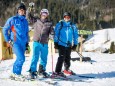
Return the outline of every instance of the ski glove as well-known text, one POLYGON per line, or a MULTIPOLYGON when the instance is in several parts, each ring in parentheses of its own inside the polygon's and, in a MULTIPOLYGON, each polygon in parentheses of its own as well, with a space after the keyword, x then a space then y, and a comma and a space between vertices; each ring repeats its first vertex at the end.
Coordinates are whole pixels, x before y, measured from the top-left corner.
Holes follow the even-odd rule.
POLYGON ((72 50, 74 50, 75 52, 77 45, 74 45, 72 48, 72 50))
POLYGON ((54 48, 57 49, 59 48, 59 46, 57 42, 54 42, 54 48))
POLYGON ((26 43, 26 50, 28 50, 29 44, 30 43, 26 43))
POLYGON ((8 41, 6 44, 6 46, 12 48, 12 44, 13 45, 11 41, 8 41))

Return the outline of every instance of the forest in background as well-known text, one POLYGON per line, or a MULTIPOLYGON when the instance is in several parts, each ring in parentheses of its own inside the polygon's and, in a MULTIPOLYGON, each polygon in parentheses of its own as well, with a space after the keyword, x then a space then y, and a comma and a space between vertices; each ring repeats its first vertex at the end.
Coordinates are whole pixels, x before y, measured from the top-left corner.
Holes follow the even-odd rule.
POLYGON ((36 12, 38 15, 39 17, 39 13, 42 8, 47 8, 49 10, 50 14, 49 19, 52 20, 54 25, 60 20, 63 18, 63 13, 67 11, 68 12, 70 12, 72 16, 72 20, 73 22, 78 24, 79 29, 86 29, 95 30, 100 29, 100 22, 107 22, 111 27, 115 27, 115 0, 0 0, 0 26, 3 26, 8 18, 16 14, 17 10, 16 10, 18 5, 22 2, 20 1, 24 2, 27 8, 29 7, 29 3, 32 2, 36 3, 35 4, 34 9, 35 7, 36 12), (107 16, 107 17, 104 16, 108 15, 107 16))

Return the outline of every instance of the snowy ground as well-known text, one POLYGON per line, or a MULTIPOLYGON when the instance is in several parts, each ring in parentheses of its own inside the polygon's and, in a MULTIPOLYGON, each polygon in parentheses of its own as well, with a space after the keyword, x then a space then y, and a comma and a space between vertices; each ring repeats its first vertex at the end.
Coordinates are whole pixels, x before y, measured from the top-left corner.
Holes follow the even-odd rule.
MULTIPOLYGON (((87 56, 91 57, 92 61, 93 64, 90 64, 90 62, 81 62, 83 63, 76 61, 71 61, 71 69, 76 73, 78 74, 76 75, 85 75, 90 76, 94 76, 97 78, 81 78, 77 76, 71 76, 77 80, 78 79, 83 80, 82 82, 80 81, 58 81, 58 84, 55 86, 65 86, 63 85, 68 86, 115 86, 115 54, 105 54, 99 53, 87 52, 83 52, 84 57, 85 56, 87 56)), ((10 60, 6 60, 0 63, 0 86, 49 86, 49 84, 42 82, 38 81, 34 82, 25 82, 15 81, 7 79, 8 77, 11 73, 13 62, 16 60, 14 59, 10 60)), ((27 57, 23 67, 22 74, 26 75, 29 73, 25 72, 29 69, 30 61, 31 61, 31 57, 27 57)), ((51 72, 52 70, 52 62, 51 55, 49 55, 48 60, 47 68, 47 72, 51 72)), ((56 53, 54 56, 54 69, 55 67, 55 63, 56 65, 58 55, 56 53)), ((72 58, 78 57, 78 56, 76 52, 72 52, 72 58)))

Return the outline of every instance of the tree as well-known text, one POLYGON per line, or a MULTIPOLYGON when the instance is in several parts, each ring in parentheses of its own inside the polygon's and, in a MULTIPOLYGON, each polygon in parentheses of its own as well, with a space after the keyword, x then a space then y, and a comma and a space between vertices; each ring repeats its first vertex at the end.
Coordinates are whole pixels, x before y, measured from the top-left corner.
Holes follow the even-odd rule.
MULTIPOLYGON (((38 15, 39 13, 42 8, 46 8, 48 9, 50 14, 49 19, 53 21, 54 25, 61 19, 63 18, 63 13, 66 12, 66 11, 71 13, 72 17, 72 22, 77 23, 81 23, 86 26, 86 28, 92 29, 94 30, 99 28, 97 27, 100 21, 102 21, 103 16, 106 14, 108 14, 112 16, 111 25, 114 26, 115 26, 114 22, 115 20, 115 7, 114 3, 115 5, 115 0, 32 0, 35 4, 35 10, 36 8, 38 15)), ((0 7, 1 10, 0 11, 1 15, 0 15, 3 21, 2 20, 3 24, 3 25, 7 18, 11 16, 11 15, 15 15, 16 13, 16 7, 20 2, 22 0, 1 0, 0 3, 1 4, 0 7)), ((28 8, 28 4, 32 1, 30 0, 24 0, 22 1, 26 3, 25 4, 28 8)))

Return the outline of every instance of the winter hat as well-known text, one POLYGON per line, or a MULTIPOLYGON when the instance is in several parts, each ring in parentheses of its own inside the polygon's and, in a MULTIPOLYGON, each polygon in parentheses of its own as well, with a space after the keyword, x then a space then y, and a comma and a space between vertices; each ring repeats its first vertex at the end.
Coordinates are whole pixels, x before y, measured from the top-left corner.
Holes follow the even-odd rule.
POLYGON ((63 17, 68 16, 70 16, 71 18, 71 14, 69 12, 65 12, 63 15, 63 17))
POLYGON ((47 9, 43 9, 40 11, 40 15, 47 15, 45 14, 49 15, 49 11, 47 9))
POLYGON ((22 3, 18 6, 17 10, 21 9, 26 10, 26 6, 22 3))

